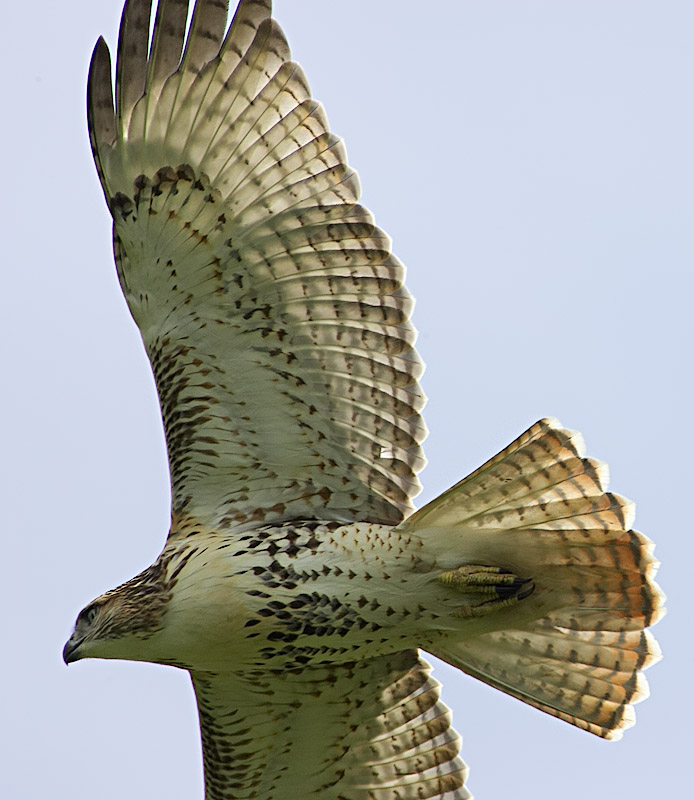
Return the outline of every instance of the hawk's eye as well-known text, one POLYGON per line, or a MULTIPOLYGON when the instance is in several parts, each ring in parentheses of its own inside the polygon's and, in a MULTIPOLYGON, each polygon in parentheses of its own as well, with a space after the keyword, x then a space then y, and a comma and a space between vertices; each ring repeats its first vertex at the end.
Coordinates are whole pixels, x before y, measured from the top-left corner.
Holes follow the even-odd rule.
POLYGON ((91 624, 94 620, 98 612, 98 606, 95 604, 93 604, 88 607, 84 609, 81 615, 81 619, 88 624, 91 624))

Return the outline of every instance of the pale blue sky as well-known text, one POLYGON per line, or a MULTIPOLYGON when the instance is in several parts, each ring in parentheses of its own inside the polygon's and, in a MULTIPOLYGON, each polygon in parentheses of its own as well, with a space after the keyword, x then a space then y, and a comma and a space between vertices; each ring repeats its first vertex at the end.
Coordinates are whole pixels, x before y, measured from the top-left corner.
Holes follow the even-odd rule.
MULTIPOLYGON (((690 770, 692 701, 691 566, 694 556, 691 512, 692 188, 694 4, 686 0, 442 0, 426 3, 385 0, 275 0, 276 15, 362 179, 364 198, 407 266, 426 371, 428 439, 422 503, 451 485, 545 414, 583 431, 590 455, 610 462, 613 489, 637 501, 637 526, 656 541, 670 613, 656 630, 666 658, 648 673, 653 696, 637 708, 637 725, 617 744, 606 743, 534 711, 444 666, 437 668, 471 770, 469 785, 478 800, 684 798, 690 770)), ((59 654, 77 613, 91 598, 145 568, 161 550, 168 524, 168 476, 156 398, 143 349, 118 288, 111 257, 109 220, 89 153, 84 106, 86 74, 92 46, 99 33, 115 44, 121 0, 6 3, 0 27, 3 174, 2 415, 4 421, 2 582, 3 629, 0 797, 77 799, 202 798, 196 710, 186 675, 164 667, 91 661, 65 669, 59 654)))

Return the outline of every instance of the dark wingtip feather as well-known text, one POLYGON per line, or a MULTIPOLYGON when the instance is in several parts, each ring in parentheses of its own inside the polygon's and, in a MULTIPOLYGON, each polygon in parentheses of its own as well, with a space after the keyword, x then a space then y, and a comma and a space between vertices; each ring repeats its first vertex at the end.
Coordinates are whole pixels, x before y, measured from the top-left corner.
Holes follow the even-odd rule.
POLYGON ((197 0, 192 20, 184 58, 183 60, 186 68, 193 71, 199 71, 211 60, 217 56, 226 31, 229 7, 229 0, 197 0))
POLYGON ((130 112, 139 98, 143 95, 147 76, 149 41, 149 25, 151 13, 151 0, 127 0, 121 19, 117 56, 116 95, 116 113, 120 124, 130 112))
POLYGON ((110 51, 103 37, 99 37, 92 54, 89 71, 87 95, 87 102, 90 134, 93 145, 103 142, 112 143, 116 136, 115 115, 112 84, 110 51))
POLYGON ((272 0, 241 0, 234 14, 225 39, 224 47, 230 46, 232 39, 241 52, 247 49, 256 34, 258 28, 264 20, 271 18, 272 10, 272 0))
POLYGON ((105 177, 99 154, 100 146, 113 144, 117 135, 112 83, 110 51, 104 39, 100 36, 94 48, 90 64, 87 92, 87 110, 89 134, 93 155, 102 185, 106 192, 105 177))
POLYGON ((156 96, 167 78, 177 70, 180 63, 186 31, 186 25, 189 6, 189 0, 159 0, 155 21, 146 84, 146 91, 156 96))

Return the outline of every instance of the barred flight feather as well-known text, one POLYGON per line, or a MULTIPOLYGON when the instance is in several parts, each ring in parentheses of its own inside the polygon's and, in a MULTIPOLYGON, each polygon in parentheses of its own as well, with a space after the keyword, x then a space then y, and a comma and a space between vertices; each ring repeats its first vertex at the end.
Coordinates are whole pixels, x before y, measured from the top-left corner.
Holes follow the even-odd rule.
POLYGON ((94 51, 89 90, 92 141, 104 189, 114 216, 115 250, 123 289, 152 361, 167 362, 167 371, 155 371, 167 435, 173 490, 173 509, 219 525, 276 520, 329 516, 336 519, 399 522, 412 508, 411 499, 420 489, 415 473, 424 465, 420 444, 426 432, 419 414, 424 399, 417 382, 423 368, 413 348, 415 335, 409 321, 413 301, 403 287, 404 268, 390 253, 390 241, 358 203, 359 187, 340 140, 333 136, 300 68, 290 61, 286 42, 266 3, 242 2, 225 37, 219 3, 198 3, 185 45, 187 2, 160 2, 150 49, 146 47, 150 2, 133 0, 126 5, 119 43, 115 110, 112 105, 108 51, 101 40, 94 51), (264 397, 264 413, 248 403, 257 396, 264 397), (227 485, 223 504, 217 487, 227 485))

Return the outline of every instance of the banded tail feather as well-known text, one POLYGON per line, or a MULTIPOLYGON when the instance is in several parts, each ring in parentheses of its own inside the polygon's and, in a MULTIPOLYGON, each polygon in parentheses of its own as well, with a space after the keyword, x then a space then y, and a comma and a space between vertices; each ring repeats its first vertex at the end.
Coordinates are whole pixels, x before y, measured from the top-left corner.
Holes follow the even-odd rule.
POLYGON ((633 502, 607 491, 608 466, 586 456, 581 435, 563 428, 557 420, 543 419, 476 471, 409 518, 399 529, 418 534, 435 553, 442 583, 471 597, 470 575, 494 594, 470 601, 471 611, 459 615, 476 619, 463 639, 451 634, 430 652, 473 676, 533 706, 602 737, 614 740, 634 722, 633 705, 649 694, 642 671, 660 658, 659 647, 647 628, 662 617, 664 597, 654 580, 658 564, 649 538, 631 528, 634 517, 633 502), (517 588, 500 593, 494 583, 517 588))

